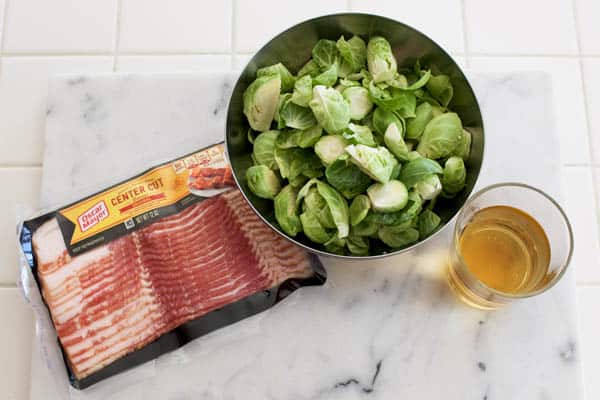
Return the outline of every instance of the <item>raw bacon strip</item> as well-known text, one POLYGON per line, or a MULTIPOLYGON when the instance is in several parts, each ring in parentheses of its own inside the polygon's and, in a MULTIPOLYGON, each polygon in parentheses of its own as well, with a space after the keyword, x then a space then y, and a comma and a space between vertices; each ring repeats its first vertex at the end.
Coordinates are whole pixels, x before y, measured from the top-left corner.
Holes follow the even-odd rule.
MULTIPOLYGON (((253 294, 277 285, 290 278, 303 278, 313 275, 310 259, 304 252, 270 230, 252 211, 236 189, 188 207, 178 214, 164 218, 146 227, 76 257, 68 255, 57 221, 53 218, 36 230, 33 237, 34 249, 38 263, 38 276, 60 340, 75 376, 80 379, 108 365, 121 357, 146 345, 179 325, 253 294)), ((196 168, 191 172, 202 179, 211 179, 216 186, 234 184, 230 169, 196 168)))

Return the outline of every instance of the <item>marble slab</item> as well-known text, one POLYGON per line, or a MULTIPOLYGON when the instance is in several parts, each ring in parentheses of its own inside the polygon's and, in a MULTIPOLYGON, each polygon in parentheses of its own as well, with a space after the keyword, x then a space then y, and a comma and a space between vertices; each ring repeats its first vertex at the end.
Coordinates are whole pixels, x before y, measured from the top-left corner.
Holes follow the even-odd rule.
MULTIPOLYGON (((453 297, 443 277, 451 229, 446 229, 436 239, 413 252, 376 261, 351 263, 323 258, 329 277, 325 287, 302 288, 271 310, 211 334, 120 377, 109 379, 83 392, 71 391, 72 398, 151 399, 251 399, 304 400, 312 399, 577 400, 583 397, 574 285, 572 269, 552 291, 492 313, 468 308, 453 297)), ((162 161, 222 139, 227 101, 233 77, 221 75, 115 75, 107 76, 72 76, 55 79, 50 86, 41 203, 48 208, 72 201, 162 161)), ((478 187, 500 181, 521 181, 540 187, 561 200, 558 140, 554 129, 549 78, 540 74, 469 75, 483 110, 486 132, 485 160, 478 187)), ((34 341, 31 380, 31 399, 61 398, 56 384, 52 380, 34 341)))

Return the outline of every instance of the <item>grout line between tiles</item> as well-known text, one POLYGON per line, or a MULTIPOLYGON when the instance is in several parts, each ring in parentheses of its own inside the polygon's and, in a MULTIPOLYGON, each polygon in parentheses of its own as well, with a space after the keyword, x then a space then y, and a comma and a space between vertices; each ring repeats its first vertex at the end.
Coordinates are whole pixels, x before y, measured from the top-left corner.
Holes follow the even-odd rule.
POLYGON ((469 52, 468 37, 467 31, 468 32, 467 28, 466 7, 465 0, 461 0, 461 17, 463 29, 462 28, 463 34, 463 43, 465 54, 465 59, 466 67, 470 69, 471 63, 469 52))
MULTIPOLYGON (((580 81, 584 104, 584 108, 586 119, 588 142, 588 148, 590 163, 594 164, 598 160, 595 160, 593 148, 593 136, 591 130, 590 109, 588 105, 588 95, 585 83, 585 70, 583 60, 580 56, 578 59, 580 71, 581 83, 580 81)), ((600 212, 597 211, 600 209, 600 189, 596 185, 599 176, 597 168, 591 168, 592 187, 594 188, 594 204, 596 212, 596 227, 598 234, 599 239, 600 237, 600 212)), ((581 34, 578 22, 578 12, 575 0, 571 0, 572 9, 575 22, 576 42, 579 55, 581 55, 581 34)))
POLYGON ((475 57, 491 57, 489 58, 497 57, 518 58, 516 57, 533 58, 569 58, 578 59, 581 57, 577 54, 553 53, 538 54, 530 53, 497 53, 475 52, 470 52, 470 56, 475 57))
POLYGON ((0 169, 13 169, 24 168, 24 169, 28 168, 33 169, 38 168, 42 168, 42 164, 41 163, 19 164, 5 163, 7 164, 0 163, 0 169))
POLYGON ((230 36, 231 34, 230 41, 230 69, 233 71, 235 68, 235 63, 236 63, 234 54, 236 45, 235 41, 235 37, 236 32, 235 28, 236 24, 236 18, 237 0, 231 0, 231 17, 230 36))
POLYGON ((0 53, 0 76, 2 73, 2 59, 6 34, 6 26, 8 6, 8 0, 6 0, 3 6, 2 14, 2 17, 0 21, 0 53))
MULTIPOLYGON (((196 51, 192 50, 188 51, 182 50, 154 50, 150 51, 120 51, 118 55, 125 56, 166 56, 173 55, 177 56, 186 55, 229 55, 230 51, 196 51)), ((109 51, 92 51, 70 52, 8 52, 2 53, 6 57, 52 57, 75 56, 109 56, 114 54, 113 50, 109 51)))
POLYGON ((113 72, 116 72, 117 68, 118 57, 119 53, 121 28, 121 16, 122 0, 117 0, 116 8, 115 29, 115 36, 113 56, 113 69, 112 67, 113 72))
POLYGON ((577 282, 576 285, 577 288, 592 288, 599 289, 600 291, 600 282, 577 282))
POLYGON ((596 168, 600 167, 600 164, 590 163, 563 163, 562 166, 570 168, 571 167, 583 167, 596 168))

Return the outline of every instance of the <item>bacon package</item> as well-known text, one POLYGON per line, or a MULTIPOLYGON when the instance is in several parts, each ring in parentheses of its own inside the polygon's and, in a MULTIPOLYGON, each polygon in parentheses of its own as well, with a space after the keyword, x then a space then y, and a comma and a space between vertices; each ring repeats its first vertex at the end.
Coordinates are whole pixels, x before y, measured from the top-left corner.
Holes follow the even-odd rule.
POLYGON ((72 386, 80 389, 177 348, 202 335, 265 310, 301 286, 323 284, 327 276, 317 257, 304 251, 275 233, 256 216, 235 186, 230 167, 225 158, 222 144, 211 147, 156 167, 140 175, 61 209, 24 222, 20 234, 20 243, 54 326, 72 386))

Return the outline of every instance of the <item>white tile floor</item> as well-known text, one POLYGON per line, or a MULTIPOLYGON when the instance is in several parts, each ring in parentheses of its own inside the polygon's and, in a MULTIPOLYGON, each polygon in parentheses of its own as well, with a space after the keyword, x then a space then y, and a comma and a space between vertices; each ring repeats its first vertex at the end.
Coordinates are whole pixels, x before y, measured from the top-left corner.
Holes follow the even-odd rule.
POLYGON ((274 0, 173 0, 168 2, 155 0, 0 0, 0 181, 5 189, 0 192, 0 311, 3 323, 0 329, 0 364, 11 368, 0 368, 0 398, 25 399, 28 393, 31 315, 14 284, 17 275, 13 235, 18 206, 36 206, 42 157, 46 83, 49 74, 64 72, 155 71, 192 71, 240 69, 267 39, 291 24, 321 14, 352 10, 379 13, 415 26, 446 47, 463 66, 476 70, 546 70, 553 78, 557 126, 560 133, 566 208, 574 225, 577 243, 575 258, 587 400, 600 399, 600 385, 597 376, 600 371, 600 325, 596 305, 600 303, 599 203, 600 195, 600 97, 600 0, 425 0, 418 2, 403 0, 313 0, 294 1, 274 0))

